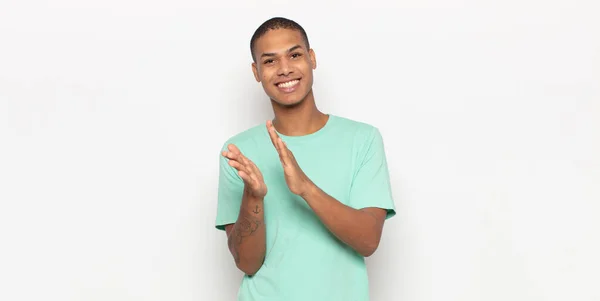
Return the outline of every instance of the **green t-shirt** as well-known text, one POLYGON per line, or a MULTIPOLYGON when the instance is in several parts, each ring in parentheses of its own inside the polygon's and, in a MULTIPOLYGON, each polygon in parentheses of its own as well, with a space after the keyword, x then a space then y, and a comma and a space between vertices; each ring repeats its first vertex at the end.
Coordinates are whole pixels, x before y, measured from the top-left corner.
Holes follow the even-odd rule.
MULTIPOLYGON (((324 225, 303 199, 291 193, 286 184, 278 154, 270 139, 265 125, 261 124, 230 138, 223 147, 223 151, 230 142, 236 145, 246 157, 253 161, 262 172, 268 191, 264 199, 264 215, 266 231, 266 256, 263 264, 257 273, 251 276, 245 275, 238 293, 238 301, 369 301, 368 279, 364 257, 336 238, 324 225)), ((287 136, 279 134, 293 153, 299 165, 308 177, 325 192, 337 200, 353 208, 377 207, 387 209, 387 218, 395 216, 395 208, 392 197, 387 164, 382 138, 378 129, 370 125, 330 114, 326 125, 315 133, 303 136, 287 136)), ((235 223, 239 212, 244 184, 234 168, 228 165, 227 159, 221 156, 216 224, 217 229, 223 230, 225 225, 235 223)))

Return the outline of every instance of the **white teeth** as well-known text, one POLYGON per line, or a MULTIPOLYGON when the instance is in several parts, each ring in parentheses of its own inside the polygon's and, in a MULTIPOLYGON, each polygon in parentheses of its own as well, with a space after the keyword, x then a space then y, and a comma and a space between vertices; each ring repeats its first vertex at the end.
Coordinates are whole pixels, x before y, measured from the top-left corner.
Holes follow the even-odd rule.
POLYGON ((295 85, 300 81, 298 80, 293 80, 291 81, 279 84, 278 87, 283 88, 287 88, 291 87, 295 85))

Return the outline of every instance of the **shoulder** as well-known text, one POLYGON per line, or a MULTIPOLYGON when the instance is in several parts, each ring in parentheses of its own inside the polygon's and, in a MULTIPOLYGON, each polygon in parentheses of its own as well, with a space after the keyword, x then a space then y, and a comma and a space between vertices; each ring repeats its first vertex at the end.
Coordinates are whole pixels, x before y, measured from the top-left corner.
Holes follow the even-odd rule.
POLYGON ((358 120, 340 116, 335 116, 331 115, 335 118, 338 130, 346 134, 350 134, 355 139, 363 140, 365 142, 369 142, 376 138, 381 138, 380 130, 373 124, 358 120))
POLYGON ((335 120, 337 125, 337 134, 335 139, 341 144, 349 145, 348 150, 352 151, 357 157, 362 158, 369 157, 369 154, 380 154, 385 152, 385 148, 382 135, 378 127, 370 123, 366 122, 338 116, 335 120))

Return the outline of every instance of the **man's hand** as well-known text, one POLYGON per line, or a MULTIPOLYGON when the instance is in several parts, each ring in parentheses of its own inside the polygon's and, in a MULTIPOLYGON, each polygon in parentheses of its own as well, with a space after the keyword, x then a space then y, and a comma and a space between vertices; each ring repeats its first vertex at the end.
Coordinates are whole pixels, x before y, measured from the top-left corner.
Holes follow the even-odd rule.
POLYGON ((270 119, 267 123, 267 129, 273 144, 278 152, 283 168, 286 182, 291 192, 297 195, 302 196, 309 192, 312 184, 311 180, 306 175, 299 166, 292 152, 288 149, 286 144, 278 135, 270 119))
POLYGON ((252 196, 259 199, 263 199, 267 192, 267 188, 263 178, 262 174, 256 165, 242 154, 240 150, 235 145, 231 144, 227 147, 229 151, 223 151, 222 155, 229 159, 229 165, 238 170, 238 174, 243 180, 245 184, 245 190, 252 196))
POLYGON ((267 188, 261 172, 255 164, 241 153, 241 150, 231 143, 221 155, 228 159, 229 165, 236 169, 238 174, 242 179, 244 183, 244 190, 241 197, 240 209, 237 220, 234 224, 227 225, 226 228, 229 249, 235 260, 237 267, 242 271, 248 275, 254 275, 260 268, 264 260, 266 252, 266 231, 264 223, 264 205, 263 200, 267 192, 267 188))

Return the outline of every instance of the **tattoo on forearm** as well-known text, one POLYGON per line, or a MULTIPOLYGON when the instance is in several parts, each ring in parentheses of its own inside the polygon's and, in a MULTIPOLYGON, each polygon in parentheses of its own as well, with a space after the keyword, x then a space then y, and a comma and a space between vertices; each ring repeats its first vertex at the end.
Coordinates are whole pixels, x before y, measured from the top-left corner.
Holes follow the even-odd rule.
POLYGON ((242 218, 238 220, 235 226, 236 244, 240 244, 244 238, 250 236, 254 234, 261 224, 261 220, 246 217, 242 217, 242 218))
MULTIPOLYGON (((240 213, 238 220, 234 226, 234 229, 228 241, 229 247, 232 251, 233 256, 236 263, 239 263, 240 258, 238 249, 244 238, 251 236, 257 231, 262 223, 259 219, 252 217, 245 213, 240 213)), ((257 205, 253 212, 253 213, 257 214, 261 211, 257 205)))

